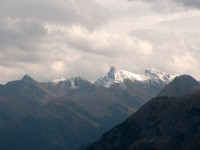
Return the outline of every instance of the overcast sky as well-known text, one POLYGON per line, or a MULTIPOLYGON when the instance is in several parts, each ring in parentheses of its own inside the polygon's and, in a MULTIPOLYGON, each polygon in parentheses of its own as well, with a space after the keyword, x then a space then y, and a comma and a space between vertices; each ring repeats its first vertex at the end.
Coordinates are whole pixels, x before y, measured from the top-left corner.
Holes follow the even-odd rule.
POLYGON ((200 80, 200 0, 55 0, 0 0, 0 73, 1 71, 0 83, 5 83, 9 81, 22 78, 24 74, 28 74, 38 81, 46 81, 61 77, 69 78, 73 76, 80 76, 92 81, 100 77, 105 75, 111 66, 115 66, 119 69, 123 69, 131 71, 135 73, 141 73, 147 68, 154 68, 172 74, 189 74, 200 80))

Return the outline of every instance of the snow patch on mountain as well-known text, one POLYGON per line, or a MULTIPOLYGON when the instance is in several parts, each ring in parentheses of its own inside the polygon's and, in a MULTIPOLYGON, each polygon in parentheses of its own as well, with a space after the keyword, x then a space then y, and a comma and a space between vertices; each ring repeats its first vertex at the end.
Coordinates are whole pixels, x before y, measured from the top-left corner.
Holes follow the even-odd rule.
POLYGON ((62 77, 60 77, 60 78, 52 80, 51 82, 53 82, 57 84, 58 83, 62 81, 65 81, 66 79, 62 77))
POLYGON ((52 82, 56 84, 61 84, 61 85, 69 87, 73 89, 77 89, 80 88, 79 84, 82 79, 83 78, 78 77, 70 78, 71 79, 66 79, 62 77, 61 78, 55 79, 50 82, 52 82))

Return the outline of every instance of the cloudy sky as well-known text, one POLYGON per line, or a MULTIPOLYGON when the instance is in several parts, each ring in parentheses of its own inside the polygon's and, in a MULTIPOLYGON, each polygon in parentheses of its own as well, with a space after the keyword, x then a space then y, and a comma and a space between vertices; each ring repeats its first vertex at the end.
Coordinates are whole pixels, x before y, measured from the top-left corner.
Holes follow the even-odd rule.
POLYGON ((105 75, 109 68, 114 65, 119 69, 125 69, 137 73, 141 73, 147 68, 154 68, 172 74, 189 74, 200 80, 200 71, 199 67, 200 61, 200 0, 55 0, 0 0, 0 73, 1 71, 0 83, 6 83, 7 81, 19 79, 25 74, 28 74, 39 81, 46 81, 61 77, 69 78, 73 76, 81 76, 92 81, 101 76, 105 75))

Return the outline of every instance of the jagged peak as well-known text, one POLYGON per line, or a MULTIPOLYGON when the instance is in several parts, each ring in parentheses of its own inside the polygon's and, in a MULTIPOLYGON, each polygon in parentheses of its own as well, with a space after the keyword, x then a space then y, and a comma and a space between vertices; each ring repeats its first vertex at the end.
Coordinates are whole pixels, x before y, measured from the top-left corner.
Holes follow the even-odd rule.
POLYGON ((23 80, 30 81, 34 81, 33 78, 32 78, 27 74, 25 74, 23 78, 23 80))
POLYGON ((150 78, 151 79, 157 80, 158 79, 162 80, 164 82, 168 83, 172 81, 176 75, 172 76, 165 72, 160 71, 154 68, 150 68, 152 69, 146 69, 144 73, 144 75, 150 78))
POLYGON ((113 66, 111 66, 110 70, 107 74, 107 77, 111 79, 115 80, 115 78, 116 68, 113 66))
POLYGON ((139 75, 126 70, 117 70, 116 68, 112 66, 110 69, 110 71, 108 72, 106 77, 110 79, 111 79, 116 82, 120 82, 126 79, 137 80, 142 80, 139 76, 139 75))

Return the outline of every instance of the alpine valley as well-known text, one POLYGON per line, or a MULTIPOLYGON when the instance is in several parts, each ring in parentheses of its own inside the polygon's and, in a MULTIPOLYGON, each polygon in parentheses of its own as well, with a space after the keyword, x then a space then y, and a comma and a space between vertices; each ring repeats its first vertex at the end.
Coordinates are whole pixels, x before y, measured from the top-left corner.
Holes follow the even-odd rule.
MULTIPOLYGON (((5 150, 71 150, 84 149, 99 138, 108 131, 100 140, 88 148, 92 150, 98 149, 107 150, 112 150, 117 149, 118 144, 114 143, 120 141, 124 146, 123 150, 125 150, 133 144, 133 139, 139 139, 141 143, 146 139, 139 135, 141 128, 132 130, 133 125, 138 126, 135 122, 140 117, 144 122, 142 128, 147 129, 148 123, 143 113, 148 114, 155 102, 157 113, 157 102, 167 98, 166 102, 161 103, 158 109, 161 110, 164 105, 170 104, 172 100, 165 97, 161 98, 156 98, 149 102, 148 101, 157 96, 180 96, 194 92, 200 89, 199 83, 191 77, 186 75, 178 77, 153 69, 145 70, 144 74, 137 74, 123 70, 117 70, 112 66, 106 76, 100 78, 93 83, 85 79, 78 77, 67 79, 62 78, 53 80, 50 82, 37 82, 28 75, 26 75, 20 80, 8 82, 6 85, 0 85, 0 149, 5 150), (135 136, 129 142, 128 136, 122 137, 121 133, 126 132, 122 135, 126 135, 127 132, 135 136), (123 125, 132 122, 130 121, 134 120, 132 127, 128 126, 123 127, 123 125), (115 126, 125 121, 124 123, 112 129, 115 126), (138 111, 137 111, 144 103, 145 105, 138 111), (107 138, 112 137, 110 142, 107 138), (133 113, 135 114, 126 120, 133 113), (116 135, 117 141, 114 140, 116 135), (126 131, 122 130, 126 127, 126 131), (111 144, 111 147, 106 146, 111 144)), ((186 98, 174 98, 178 108, 180 99, 186 98)), ((153 140, 149 137, 154 133, 149 133, 148 140, 153 140)), ((168 107, 162 111, 168 112, 168 107)), ((156 117, 161 117, 153 115, 156 117)))

